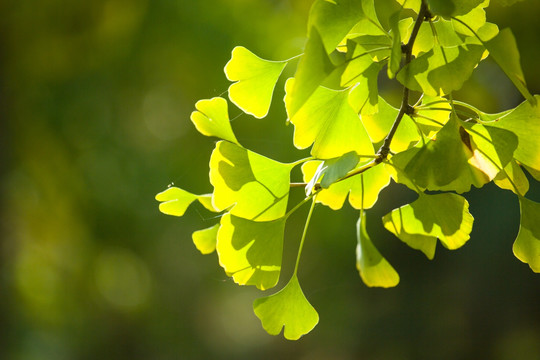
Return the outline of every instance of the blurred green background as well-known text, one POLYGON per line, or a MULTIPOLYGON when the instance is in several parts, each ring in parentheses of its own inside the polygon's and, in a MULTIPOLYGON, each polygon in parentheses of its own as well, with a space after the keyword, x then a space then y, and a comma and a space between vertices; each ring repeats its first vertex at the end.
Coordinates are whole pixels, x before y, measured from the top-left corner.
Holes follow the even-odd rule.
MULTIPOLYGON (((0 2, 0 173, 1 205, 0 290, 0 358, 28 360, 105 359, 540 359, 540 277, 513 256, 511 247, 518 230, 519 211, 516 197, 491 185, 467 194, 476 223, 469 244, 452 253, 440 247, 433 262, 409 248, 383 230, 379 216, 415 198, 410 192, 395 184, 381 193, 381 201, 368 215, 371 237, 402 276, 399 287, 387 290, 366 288, 355 269, 355 225, 358 214, 349 208, 335 213, 320 205, 309 232, 299 273, 305 294, 321 315, 316 330, 295 343, 265 334, 252 311, 252 301, 262 293, 233 283, 219 266, 215 254, 203 256, 193 246, 190 234, 215 222, 203 208, 194 204, 183 219, 159 214, 154 196, 172 183, 195 193, 209 192, 208 159, 215 142, 198 134, 188 118, 197 100, 222 95, 229 85, 222 71, 233 47, 242 44, 266 59, 285 59, 302 52, 310 0, 167 0, 23 1, 7 0, 0 2)), ((286 127, 281 81, 270 116, 258 121, 230 105, 234 131, 245 146, 281 161, 291 161, 307 154, 292 148, 292 126, 286 127)), ((488 11, 488 19, 513 29, 521 49, 523 67, 531 92, 540 94, 539 1, 527 0, 505 9, 494 4, 488 11)), ((485 61, 458 96, 489 112, 516 106, 522 98, 493 62, 485 61)), ((293 218, 287 229, 282 284, 289 276, 306 211, 293 218)), ((540 202, 540 187, 534 183, 528 197, 540 202)), ((395 100, 394 87, 383 85, 387 98, 395 100)), ((292 195, 293 202, 301 199, 302 189, 292 195)))

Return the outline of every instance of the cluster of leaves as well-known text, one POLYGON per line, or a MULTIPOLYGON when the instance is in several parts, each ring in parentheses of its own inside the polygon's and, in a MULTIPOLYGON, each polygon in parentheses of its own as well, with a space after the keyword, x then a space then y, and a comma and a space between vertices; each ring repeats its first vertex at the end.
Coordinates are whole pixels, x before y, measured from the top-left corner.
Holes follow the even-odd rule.
POLYGON ((540 109, 537 104, 539 96, 530 95, 524 80, 515 39, 511 32, 486 21, 487 0, 315 0, 309 16, 307 41, 303 55, 284 61, 265 61, 243 47, 236 47, 225 69, 226 77, 233 82, 228 91, 230 101, 246 113, 262 119, 268 113, 274 89, 284 67, 299 58, 295 75, 286 81, 284 102, 289 120, 295 127, 293 142, 298 149, 311 148, 311 157, 291 163, 280 163, 244 148, 235 137, 229 120, 227 100, 220 97, 198 101, 190 119, 202 135, 220 138, 210 158, 210 182, 213 187, 213 194, 196 195, 176 187, 170 187, 156 196, 161 212, 181 217, 191 203, 197 200, 211 212, 221 213, 219 224, 193 233, 193 242, 204 255, 217 250, 220 265, 239 285, 253 285, 263 291, 274 287, 280 277, 285 226, 288 217, 305 203, 312 202, 301 241, 294 272, 286 286, 274 294, 254 300, 253 308, 268 333, 279 334, 284 326, 284 338, 297 339, 312 330, 318 322, 318 315, 303 293, 296 275, 310 217, 317 202, 336 210, 342 208, 347 197, 351 206, 360 212, 357 227, 357 269, 367 286, 392 287, 399 283, 399 275, 373 244, 366 229, 366 211, 376 204, 379 192, 393 180, 417 192, 418 199, 385 215, 382 220, 385 228, 402 241, 433 259, 438 239, 447 249, 457 249, 468 241, 473 222, 468 203, 460 194, 490 182, 516 193, 521 206, 521 225, 513 249, 515 256, 540 273, 540 204, 525 198, 529 184, 523 168, 540 181, 540 109), (488 114, 466 103, 453 100, 452 92, 461 88, 479 62, 490 55, 527 99, 517 107, 498 114, 488 114), (403 101, 399 109, 393 107, 378 94, 377 79, 384 68, 388 77, 404 85, 403 101), (304 187, 306 198, 298 204, 288 205, 289 190, 304 187), (291 182, 291 169, 301 165, 303 182, 291 182), (415 104, 408 104, 414 94, 415 104))

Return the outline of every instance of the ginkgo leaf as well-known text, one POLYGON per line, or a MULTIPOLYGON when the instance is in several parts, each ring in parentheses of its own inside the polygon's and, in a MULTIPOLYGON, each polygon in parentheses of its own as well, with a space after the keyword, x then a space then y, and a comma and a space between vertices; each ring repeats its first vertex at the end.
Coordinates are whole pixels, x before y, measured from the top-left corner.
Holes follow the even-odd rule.
POLYGON ((540 203, 529 200, 523 197, 519 197, 521 216, 520 228, 516 239, 513 245, 513 251, 516 257, 523 262, 529 264, 530 268, 536 273, 540 273, 540 223, 538 220, 540 217, 540 203))
POLYGON ((217 244, 216 248, 220 264, 228 275, 233 277, 234 281, 240 285, 253 285, 262 290, 268 289, 276 285, 280 276, 285 219, 270 221, 259 222, 247 220, 227 213, 221 219, 221 225, 217 234, 217 244))
POLYGON ((485 1, 483 0, 427 0, 430 10, 434 14, 444 16, 454 16, 463 15, 468 13, 472 10, 477 7, 485 1))
POLYGON ((325 160, 323 165, 327 168, 324 172, 324 176, 321 182, 321 188, 327 189, 331 185, 337 180, 343 177, 350 171, 355 168, 359 161, 359 156, 354 152, 350 152, 345 154, 338 158, 334 159, 325 160))
POLYGON ((279 77, 288 61, 271 61, 260 58, 244 47, 238 46, 233 49, 231 59, 226 65, 224 70, 228 80, 236 82, 230 86, 228 91, 230 100, 245 112, 259 118, 265 117, 268 113, 271 102, 274 89, 279 77))
POLYGON ((402 53, 401 46, 402 44, 401 39, 401 35, 399 29, 399 22, 401 13, 401 9, 390 15, 389 20, 390 25, 391 29, 392 39, 393 40, 390 54, 388 63, 387 72, 388 78, 393 79, 399 70, 401 65, 402 53))
POLYGON ((429 139, 433 138, 440 129, 447 123, 450 118, 451 110, 451 106, 447 99, 440 97, 433 97, 425 95, 424 94, 420 107, 416 108, 412 116, 414 120, 425 137, 429 139))
POLYGON ((529 188, 529 182, 526 176, 521 168, 514 159, 512 160, 493 180, 496 185, 500 188, 509 190, 513 192, 518 195, 524 196, 528 192, 529 188))
MULTIPOLYGON (((507 130, 515 134, 518 138, 518 145, 514 154, 514 158, 525 165, 536 170, 540 171, 540 143, 538 139, 540 139, 540 106, 536 105, 531 105, 529 101, 525 101, 512 111, 503 113, 502 117, 498 117, 495 121, 484 123, 491 127, 495 127, 507 130)), ((540 95, 535 95, 535 101, 539 101, 540 95)))
POLYGON ((314 27, 310 32, 310 36, 305 47, 304 54, 299 61, 298 67, 294 79, 294 84, 288 81, 286 85, 287 93, 287 112, 289 119, 295 115, 323 82, 337 69, 337 65, 333 64, 324 47, 319 33, 314 27))
MULTIPOLYGON (((437 134, 436 139, 431 140, 424 145, 419 144, 415 147, 395 155, 390 161, 405 173, 407 177, 403 183, 407 184, 410 179, 421 189, 450 191, 451 190, 461 193, 469 191, 471 186, 481 187, 494 178, 497 174, 512 158, 513 151, 517 146, 517 137, 509 131, 498 131, 504 129, 497 129, 476 124, 467 130, 462 126, 458 119, 452 117, 448 122, 437 134)), ((402 176, 399 171, 394 175, 399 183, 402 176)))
POLYGON ((341 41, 359 20, 365 16, 363 12, 362 4, 363 0, 335 0, 331 1, 323 0, 316 0, 313 4, 310 11, 308 23, 308 27, 309 31, 308 36, 312 36, 314 29, 320 34, 322 42, 327 53, 332 52, 341 41))
POLYGON ((379 252, 372 242, 367 232, 366 225, 366 216, 364 211, 361 211, 357 224, 357 231, 356 266, 364 283, 368 286, 373 287, 382 287, 386 288, 396 286, 399 282, 399 275, 384 257, 379 252))
POLYGON ((397 78, 403 85, 412 90, 423 92, 431 96, 441 96, 460 89, 465 81, 471 76, 473 70, 480 60, 484 51, 484 47, 480 45, 472 44, 458 46, 446 47, 438 45, 434 46, 431 50, 415 58, 398 73, 397 78))
POLYGON ((499 32, 497 36, 490 40, 484 43, 485 47, 489 51, 490 55, 501 68, 525 98, 532 104, 536 105, 536 98, 531 95, 527 87, 523 73, 521 68, 519 52, 515 38, 511 30, 507 28, 499 32))
POLYGON ((213 136, 236 143, 238 142, 232 130, 229 119, 227 101, 219 96, 211 99, 198 101, 195 105, 197 111, 192 112, 191 119, 198 131, 202 134, 208 136, 213 136))
MULTIPOLYGON (((381 190, 390 184, 390 175, 383 166, 375 166, 359 175, 353 176, 345 180, 333 183, 328 189, 323 189, 317 194, 316 201, 330 207, 332 210, 340 210, 349 194, 349 203, 356 209, 361 209, 363 204, 363 209, 369 209, 376 203, 379 194, 381 190)), ((322 162, 316 161, 310 161, 302 164, 302 169, 304 181, 308 182, 315 176, 316 170, 322 162)), ((364 162, 357 165, 360 167, 366 163, 364 162)))
POLYGON ((463 246, 469 238, 474 219, 468 210, 469 205, 465 198, 456 194, 448 193, 429 195, 420 193, 418 199, 412 203, 394 210, 383 217, 383 223, 386 229, 393 233, 401 240, 413 248, 420 250, 430 259, 434 257, 437 238, 448 249, 453 250, 463 246))
MULTIPOLYGON (((379 111, 372 115, 362 115, 362 121, 373 143, 378 143, 382 142, 389 132, 399 112, 400 111, 387 103, 385 99, 379 96, 378 103, 379 111)), ((390 146, 391 151, 396 152, 404 151, 420 140, 420 136, 416 126, 412 120, 408 115, 404 115, 391 143, 390 146)))
MULTIPOLYGON (((319 87, 313 94, 303 107, 290 118, 295 127, 293 143, 298 149, 304 149, 313 144, 311 154, 316 157, 322 159, 336 158, 352 150, 361 155, 369 155, 374 154, 373 145, 358 115, 350 106, 348 96, 348 90, 337 91, 319 87)), ((285 102, 288 113, 290 108, 290 92, 296 83, 295 79, 288 79, 286 87, 287 92, 285 102)))
POLYGON ((454 19, 451 20, 454 28, 456 32, 465 35, 470 36, 472 35, 469 29, 460 22, 461 21, 463 22, 474 31, 478 31, 486 22, 486 11, 483 9, 488 6, 490 0, 483 0, 482 4, 481 4, 466 14, 460 15, 455 17, 460 21, 457 21, 454 19))
POLYGON ((220 224, 215 224, 214 226, 204 229, 193 232, 192 239, 197 249, 203 254, 210 254, 216 249, 217 235, 220 224))
POLYGON ((230 213, 243 218, 260 221, 274 220, 283 216, 286 210, 290 184, 290 173, 292 165, 278 162, 243 148, 230 142, 221 141, 216 144, 210 160, 210 182, 214 186, 213 199, 213 204, 216 209, 223 210, 230 208, 230 213))
POLYGON ((177 187, 170 187, 162 192, 158 193, 155 197, 156 200, 161 202, 159 205, 159 210, 163 213, 168 215, 179 216, 183 216, 185 212, 191 203, 196 200, 198 196, 177 187))
POLYGON ((221 211, 217 209, 213 206, 212 201, 212 194, 204 194, 198 196, 198 201, 208 210, 212 212, 218 212, 221 211))
POLYGON ((301 289, 297 276, 295 274, 284 288, 278 292, 270 296, 256 299, 253 304, 254 311, 256 315, 261 321, 263 327, 270 335, 278 335, 284 327, 284 337, 289 340, 296 340, 308 333, 316 326, 319 320, 318 314, 311 304, 309 303, 301 289))
POLYGON ((362 116, 375 114, 379 111, 378 104, 378 75, 383 66, 379 63, 372 63, 372 65, 361 74, 353 81, 357 81, 356 85, 349 91, 349 103, 355 112, 362 116))

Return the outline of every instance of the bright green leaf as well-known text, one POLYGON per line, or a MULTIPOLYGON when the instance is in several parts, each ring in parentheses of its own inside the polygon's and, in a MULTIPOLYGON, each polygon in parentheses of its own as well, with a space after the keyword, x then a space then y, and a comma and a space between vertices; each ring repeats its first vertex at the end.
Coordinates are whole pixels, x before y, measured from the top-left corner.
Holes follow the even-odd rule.
POLYGON ((485 42, 485 47, 493 58, 526 99, 532 104, 536 104, 536 98, 531 95, 527 88, 527 87, 520 63, 520 57, 519 52, 515 38, 510 29, 507 28, 500 31, 498 35, 489 41, 485 42))
POLYGON ((520 197, 521 222, 518 235, 513 245, 513 251, 516 257, 523 262, 529 264, 530 268, 536 273, 540 273, 540 223, 538 220, 540 217, 540 203, 535 202, 522 197, 520 197))
POLYGON ((216 249, 217 235, 220 224, 215 224, 214 226, 204 229, 193 232, 192 239, 197 249, 203 254, 210 254, 216 249))
MULTIPOLYGON (((379 111, 372 115, 362 115, 362 121, 373 143, 378 143, 382 142, 389 132, 399 112, 399 110, 388 104, 384 98, 379 97, 378 102, 379 111)), ((412 120, 408 115, 404 115, 392 141, 389 148, 394 152, 398 152, 406 150, 421 139, 416 126, 412 120)))
POLYGON ((469 238, 474 219, 468 210, 469 204, 463 197, 450 193, 431 195, 420 194, 418 200, 394 210, 383 217, 383 223, 386 229, 393 233, 401 240, 413 248, 420 250, 431 260, 434 256, 437 238, 448 249, 453 250, 463 246, 469 238))
POLYGON ((364 17, 362 5, 363 0, 335 0, 331 1, 323 0, 316 0, 313 4, 310 11, 308 23, 308 36, 311 37, 315 29, 321 37, 321 40, 327 53, 331 53, 357 22, 364 17))
POLYGON ((156 200, 161 202, 159 205, 159 210, 163 213, 168 215, 179 216, 183 216, 188 207, 191 203, 197 199, 197 195, 195 195, 177 187, 170 187, 162 192, 158 193, 155 197, 156 200))
POLYGON ((195 105, 197 111, 192 112, 191 119, 198 131, 202 134, 208 136, 213 136, 236 143, 238 143, 232 130, 229 119, 227 101, 220 97, 216 97, 209 100, 200 100, 195 105))
POLYGON ((361 115, 371 115, 375 114, 379 111, 378 104, 378 77, 379 73, 382 68, 382 64, 378 63, 372 63, 372 65, 353 81, 359 82, 349 91, 349 103, 355 112, 361 115))
POLYGON ((212 194, 204 194, 198 196, 198 201, 208 210, 212 212, 219 212, 219 210, 214 207, 212 203, 212 194))
MULTIPOLYGON (((302 108, 290 120, 295 126, 293 144, 300 149, 304 149, 313 144, 311 154, 316 157, 322 159, 336 158, 350 151, 354 151, 361 155, 369 155, 374 154, 372 143, 358 116, 349 104, 348 95, 348 90, 337 91, 319 87, 302 108)), ((289 79, 286 85, 287 93, 285 101, 288 112, 290 108, 289 91, 294 87, 295 79, 289 79)))
POLYGON ((254 312, 261 321, 263 327, 270 335, 278 335, 284 326, 284 337, 289 340, 296 340, 308 333, 316 326, 319 320, 318 313, 308 301, 303 293, 295 274, 284 288, 278 292, 270 296, 256 299, 253 304, 254 312))
POLYGON ((434 46, 431 50, 414 59, 398 73, 397 78, 402 84, 412 90, 423 92, 431 96, 441 96, 460 89, 465 81, 471 76, 473 70, 480 60, 484 49, 481 45, 470 44, 466 45, 450 47, 443 47, 439 45, 434 46))
POLYGON ((258 221, 274 220, 283 216, 286 210, 290 184, 290 175, 291 165, 280 163, 226 141, 219 141, 210 158, 210 182, 214 186, 213 201, 214 207, 222 211, 232 206, 230 213, 237 216, 258 221))
POLYGON ((220 264, 228 275, 233 277, 234 281, 241 285, 253 285, 262 290, 268 289, 276 285, 280 275, 282 256, 285 219, 280 219, 272 221, 259 222, 247 220, 227 213, 222 218, 217 237, 217 250, 220 264))
POLYGON ((321 188, 327 189, 331 185, 337 180, 343 177, 350 171, 355 168, 359 161, 359 156, 354 152, 350 152, 345 154, 338 158, 326 160, 324 162, 324 166, 326 169, 324 172, 324 176, 321 182, 321 188))
POLYGON ((401 13, 401 9, 394 13, 389 17, 389 21, 391 29, 392 39, 393 39, 387 70, 387 74, 390 79, 394 78, 396 74, 400 68, 402 56, 401 43, 401 38, 399 28, 399 22, 401 13))
MULTIPOLYGON (((532 104, 526 100, 512 111, 503 113, 503 116, 492 122, 484 123, 491 127, 495 127, 507 130, 515 134, 519 138, 518 146, 514 154, 514 158, 525 165, 536 170, 540 171, 540 107, 532 104)), ((535 103, 540 97, 540 95, 535 95, 535 103)))
MULTIPOLYGON (((332 184, 328 189, 323 189, 317 194, 316 201, 330 207, 332 210, 339 210, 343 205, 348 194, 350 204, 356 209, 361 209, 363 204, 363 209, 369 209, 377 202, 379 192, 390 184, 390 176, 383 166, 375 166, 364 172, 362 176, 358 175, 349 178, 332 184)), ((317 169, 322 162, 318 161, 311 161, 303 164, 302 169, 303 175, 306 182, 313 178, 317 169)), ((359 163, 357 168, 366 164, 364 163, 359 163)))
POLYGON ((357 239, 358 241, 356 251, 357 260, 356 261, 356 266, 360 273, 362 280, 367 286, 374 287, 382 287, 386 288, 396 286, 399 282, 399 275, 383 256, 379 252, 372 242, 366 230, 366 216, 364 211, 361 211, 361 213, 357 223, 357 239))
POLYGON ((509 190, 519 195, 524 195, 528 192, 529 188, 529 182, 526 176, 521 168, 514 159, 494 178, 494 183, 500 188, 509 190))

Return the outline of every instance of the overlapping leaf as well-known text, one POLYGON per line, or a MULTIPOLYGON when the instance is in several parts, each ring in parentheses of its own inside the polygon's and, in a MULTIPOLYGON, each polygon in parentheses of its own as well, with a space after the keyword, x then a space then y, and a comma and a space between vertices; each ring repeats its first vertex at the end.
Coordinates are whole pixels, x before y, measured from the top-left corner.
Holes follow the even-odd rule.
POLYGON ((198 101, 195 105, 197 111, 192 112, 191 119, 198 131, 202 134, 208 136, 214 136, 237 144, 238 142, 232 130, 229 119, 227 101, 219 96, 211 99, 198 101))
POLYGON ((296 274, 294 274, 290 281, 283 289, 276 293, 267 297, 256 299, 253 304, 254 312, 261 321, 263 327, 270 335, 278 335, 284 327, 284 337, 289 340, 296 340, 308 333, 316 326, 319 320, 318 313, 308 301, 303 293, 298 281, 296 274))
POLYGON ((518 195, 524 195, 528 192, 529 188, 529 182, 526 176, 521 168, 514 159, 512 160, 493 180, 496 185, 501 188, 509 190, 513 192, 518 195))
POLYGON ((290 184, 290 171, 293 165, 280 163, 226 141, 219 141, 210 158, 210 182, 214 186, 213 205, 221 211, 231 207, 230 213, 243 218, 261 221, 274 220, 284 216, 286 209, 290 184))
MULTIPOLYGON (((525 101, 513 110, 509 112, 505 112, 502 117, 496 117, 496 120, 484 124, 494 127, 510 131, 517 136, 519 142, 516 150, 514 154, 514 158, 523 164, 540 172, 540 107, 537 105, 533 105, 529 102, 525 101)), ((536 102, 540 99, 540 95, 535 95, 536 102)))
POLYGON ((357 224, 357 242, 356 254, 357 258, 356 262, 356 266, 364 283, 368 286, 373 287, 383 287, 387 288, 396 286, 399 282, 399 275, 384 257, 379 252, 372 242, 367 232, 366 225, 366 216, 364 211, 362 210, 357 224))
POLYGON ((225 65, 225 73, 228 80, 236 82, 230 86, 228 91, 230 100, 245 112, 259 118, 266 116, 269 110, 274 89, 277 81, 288 61, 271 61, 260 58, 244 47, 238 46, 233 49, 230 61, 225 65))
MULTIPOLYGON (((353 150, 362 155, 369 155, 375 153, 369 137, 358 115, 350 106, 348 96, 348 90, 337 91, 319 87, 302 108, 289 119, 295 125, 294 140, 294 145, 301 150, 313 144, 311 154, 317 158, 326 159, 335 158, 353 150)), ((289 79, 286 84, 287 94, 285 98, 286 107, 289 114, 290 104, 289 94, 295 83, 295 79, 289 79)))
POLYGON ((436 45, 429 51, 415 58, 398 73, 397 78, 402 84, 412 90, 423 92, 431 96, 441 96, 460 89, 465 81, 471 76, 473 70, 480 60, 484 51, 484 47, 480 45, 472 44, 457 46, 447 47, 436 45))
MULTIPOLYGON (((410 179, 421 189, 465 192, 470 190, 471 184, 479 188, 494 178, 500 170, 504 168, 512 158, 513 153, 517 146, 517 137, 509 131, 489 127, 478 124, 464 128, 456 118, 451 118, 447 124, 437 133, 436 139, 430 140, 424 147, 420 145, 398 154, 391 159, 392 163, 404 172, 407 178, 402 180, 406 185, 410 179)), ((403 174, 398 171, 395 175, 399 182, 403 174)))
POLYGON ((468 13, 475 8, 481 5, 485 0, 427 0, 430 10, 434 14, 444 16, 454 16, 463 15, 468 13))
POLYGON ((383 217, 383 223, 386 229, 393 233, 412 248, 422 251, 430 260, 434 257, 437 239, 448 249, 453 250, 463 246, 469 238, 474 219, 468 210, 469 206, 467 201, 461 196, 449 193, 430 195, 420 194, 419 198, 412 203, 394 210, 383 217))
POLYGON ((516 257, 523 262, 529 264, 530 268, 536 273, 540 273, 540 222, 537 220, 540 219, 540 203, 535 202, 520 196, 521 223, 518 235, 513 245, 513 251, 516 257))
MULTIPOLYGON (((339 182, 335 182, 326 189, 322 189, 317 195, 316 201, 328 206, 334 210, 339 210, 343 206, 348 194, 350 204, 356 209, 361 209, 363 204, 363 209, 369 209, 376 203, 380 191, 390 184, 390 176, 383 166, 374 166, 360 175, 354 176, 339 182)), ((321 162, 317 161, 311 161, 303 164, 302 169, 304 181, 308 182, 312 180, 321 162)), ((365 162, 359 164, 358 167, 365 165, 365 162)))
POLYGON ((285 219, 281 219, 270 221, 259 222, 247 220, 227 213, 222 218, 217 237, 217 250, 220 264, 228 275, 233 277, 234 281, 241 285, 253 285, 262 290, 268 289, 276 285, 280 276, 285 219))

